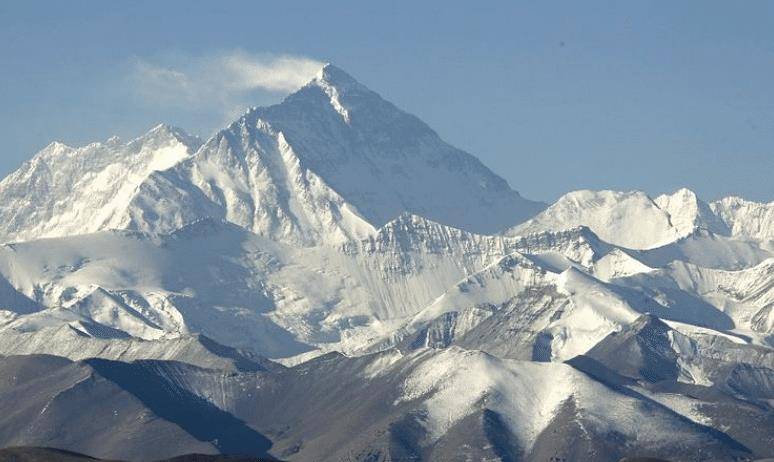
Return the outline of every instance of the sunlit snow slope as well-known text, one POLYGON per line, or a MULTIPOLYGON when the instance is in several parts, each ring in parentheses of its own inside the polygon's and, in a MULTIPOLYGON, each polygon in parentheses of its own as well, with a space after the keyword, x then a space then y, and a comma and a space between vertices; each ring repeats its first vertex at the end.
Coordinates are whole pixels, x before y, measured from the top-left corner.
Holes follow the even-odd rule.
POLYGON ((277 105, 252 109, 204 142, 163 124, 127 144, 115 138, 78 148, 52 143, 0 183, 0 357, 0 384, 1 444, 51 445, 113 458, 144 459, 192 451, 219 452, 240 451, 287 460, 618 460, 625 456, 653 455, 680 460, 749 460, 774 454, 774 423, 774 203, 757 203, 734 197, 708 203, 686 188, 654 198, 641 191, 573 191, 549 206, 524 199, 474 157, 443 142, 426 124, 392 105, 336 67, 327 65, 307 84, 277 105), (125 427, 127 438, 104 429, 107 416, 125 427), (138 444, 153 436, 160 444, 138 444))

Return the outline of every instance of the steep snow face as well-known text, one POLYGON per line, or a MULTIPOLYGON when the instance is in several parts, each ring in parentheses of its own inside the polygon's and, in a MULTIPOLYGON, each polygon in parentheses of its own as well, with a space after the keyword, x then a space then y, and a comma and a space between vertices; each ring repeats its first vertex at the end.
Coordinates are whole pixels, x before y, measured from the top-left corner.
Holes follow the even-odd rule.
POLYGON ((228 220, 259 235, 279 241, 297 245, 336 244, 349 240, 363 238, 376 230, 316 173, 304 167, 284 135, 267 122, 248 114, 206 142, 194 157, 172 169, 152 176, 141 186, 129 209, 130 221, 129 227, 152 233, 167 233, 205 217, 228 220))
POLYGON ((514 253, 479 271, 450 288, 393 334, 390 339, 377 345, 382 347, 403 342, 407 338, 418 338, 410 346, 431 346, 435 344, 444 347, 450 344, 460 343, 511 357, 528 358, 542 348, 541 360, 566 360, 583 353, 611 332, 620 328, 638 317, 638 313, 629 301, 611 287, 572 266, 560 272, 552 266, 541 266, 540 260, 514 253), (504 352, 500 331, 507 331, 507 338, 513 345, 504 352))
POLYGON ((765 248, 755 241, 742 240, 715 234, 697 227, 694 232, 678 239, 667 245, 652 249, 632 253, 636 258, 653 267, 662 267, 673 261, 685 261, 704 267, 718 269, 733 270, 742 269, 754 266, 769 258, 774 257, 774 252, 765 248))
POLYGON ((607 253, 594 264, 593 269, 594 276, 605 281, 609 281, 613 279, 651 271, 654 270, 639 260, 634 258, 623 250, 616 248, 607 253))
POLYGON ((672 224, 668 213, 659 208, 657 204, 644 193, 638 191, 628 192, 582 190, 569 193, 534 218, 506 232, 507 235, 521 235, 549 230, 563 229, 580 226, 587 226, 604 241, 632 249, 645 249, 659 246, 671 242, 680 236, 680 232, 672 224))
POLYGON ((551 278, 551 274, 522 255, 517 253, 507 256, 456 284, 413 318, 408 326, 408 330, 414 330, 418 327, 448 312, 487 303, 500 304, 522 291, 527 287, 546 284, 551 278))
POLYGON ((532 219, 505 232, 505 236, 522 235, 551 229, 556 230, 586 225, 604 241, 627 248, 643 250, 666 246, 680 239, 684 239, 700 231, 714 235, 760 241, 771 240, 774 236, 774 206, 731 198, 708 204, 698 198, 694 192, 684 188, 670 194, 665 194, 652 199, 643 192, 592 191, 584 190, 568 193, 544 211, 532 219))
POLYGON ((400 247, 406 229, 397 223, 383 230, 378 241, 368 239, 357 245, 337 247, 297 247, 262 238, 230 223, 202 221, 167 236, 152 238, 136 232, 116 231, 8 245, 0 248, 0 272, 7 280, 7 290, 0 291, 0 308, 11 304, 22 317, 14 321, 14 328, 26 330, 87 318, 146 339, 201 331, 223 343, 249 347, 275 358, 296 354, 312 348, 304 344, 349 351, 401 318, 415 313, 460 279, 502 256, 506 248, 516 245, 500 238, 473 235, 422 220, 406 223, 417 243, 416 248, 400 247), (17 300, 26 300, 26 306, 16 305, 17 300), (71 317, 60 320, 63 311, 71 317), (372 251, 377 242, 381 251, 372 251))
POLYGON ((763 241, 774 241, 774 202, 763 203, 748 201, 738 197, 728 197, 721 200, 711 203, 710 206, 717 216, 730 228, 732 236, 763 241))
POLYGON ((682 188, 670 195, 666 194, 657 197, 654 201, 659 208, 668 214, 672 225, 676 230, 679 235, 686 235, 690 234, 697 228, 702 228, 716 234, 728 235, 729 230, 725 223, 719 218, 715 214, 707 203, 698 198, 694 192, 686 188, 682 188))
POLYGON ((649 296, 672 311, 674 315, 683 314, 673 319, 697 325, 713 327, 720 330, 736 329, 747 335, 752 335, 756 332, 770 335, 774 329, 774 259, 769 259, 756 266, 736 271, 729 271, 705 268, 682 262, 675 262, 661 269, 647 273, 635 275, 615 281, 619 284, 646 289, 649 296))
POLYGON ((364 238, 403 212, 414 213, 445 224, 475 232, 495 233, 536 214, 544 205, 523 199, 501 179, 472 156, 443 142, 426 124, 392 105, 339 69, 328 65, 308 84, 276 106, 253 109, 203 144, 175 129, 161 126, 125 146, 115 139, 77 149, 54 143, 0 184, 0 239, 7 241, 80 234, 119 227, 155 234, 168 233, 204 218, 226 219, 259 235, 297 245, 339 244, 364 238))
POLYGON ((592 277, 578 270, 571 268, 561 274, 558 283, 559 292, 567 294, 572 303, 568 313, 562 315, 560 320, 551 326, 552 340, 552 351, 555 357, 566 360, 583 353, 609 333, 635 320, 639 314, 628 299, 592 277))
POLYGON ((547 272, 560 271, 574 265, 587 269, 610 248, 585 228, 513 238, 478 235, 451 228, 414 215, 403 214, 364 240, 339 246, 298 247, 263 238, 231 223, 203 220, 166 236, 153 237, 132 231, 113 231, 0 246, 0 274, 8 281, 0 294, 0 307, 11 308, 20 317, 10 326, 19 331, 30 331, 82 319, 95 321, 140 338, 154 339, 200 332, 228 345, 250 348, 274 358, 300 354, 312 348, 353 352, 389 336, 409 318, 435 303, 439 315, 451 309, 466 308, 477 303, 501 303, 545 279, 547 272))
POLYGON ((311 82, 276 106, 255 109, 207 143, 197 157, 234 159, 231 163, 249 169, 251 157, 258 168, 235 177, 229 174, 230 185, 215 179, 201 167, 188 176, 215 201, 226 205, 228 217, 253 214, 244 221, 254 224, 250 229, 262 235, 269 226, 263 223, 275 221, 275 226, 297 229, 297 234, 311 234, 318 229, 327 235, 331 226, 341 227, 334 234, 362 237, 363 220, 378 228, 405 211, 445 224, 475 232, 491 233, 528 218, 541 209, 542 205, 522 199, 504 180, 493 173, 472 156, 446 144, 422 121, 398 109, 336 67, 328 65, 311 82), (279 216, 272 216, 269 205, 280 208, 279 216), (258 191, 267 196, 277 195, 271 202, 257 195, 258 191), (242 207, 239 197, 245 197, 242 207))
POLYGON ((392 219, 405 212, 418 214, 438 222, 475 232, 494 232, 530 217, 542 208, 541 204, 525 200, 473 157, 446 144, 420 120, 399 110, 337 68, 328 65, 310 83, 275 106, 254 109, 206 142, 194 157, 167 171, 153 175, 141 186, 130 207, 128 227, 148 232, 170 232, 203 217, 225 219, 262 236, 297 245, 340 245, 344 242, 362 240, 392 219))
POLYGON ((191 156, 201 143, 180 130, 163 125, 159 125, 143 136, 124 144, 114 137, 103 143, 96 143, 80 148, 72 148, 60 143, 52 143, 15 172, 0 182, 0 238, 4 241, 21 240, 89 233, 100 229, 119 228, 126 224, 124 212, 140 184, 156 171, 164 170, 191 156))

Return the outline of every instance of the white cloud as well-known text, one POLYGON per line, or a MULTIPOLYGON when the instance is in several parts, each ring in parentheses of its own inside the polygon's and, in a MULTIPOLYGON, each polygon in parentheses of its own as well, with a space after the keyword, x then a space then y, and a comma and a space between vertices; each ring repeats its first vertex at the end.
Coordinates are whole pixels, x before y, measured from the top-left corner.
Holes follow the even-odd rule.
POLYGON ((233 53, 219 57, 215 61, 217 66, 235 88, 247 90, 261 88, 266 90, 283 92, 295 90, 310 80, 322 67, 324 63, 307 58, 287 56, 280 56, 267 59, 240 53, 233 53))
POLYGON ((152 104, 194 107, 201 109, 213 109, 225 114, 230 114, 242 108, 253 105, 250 95, 255 92, 263 92, 277 94, 290 92, 299 88, 312 79, 325 63, 309 58, 289 55, 255 54, 239 51, 230 51, 202 56, 171 55, 162 60, 134 59, 128 79, 135 92, 152 104))

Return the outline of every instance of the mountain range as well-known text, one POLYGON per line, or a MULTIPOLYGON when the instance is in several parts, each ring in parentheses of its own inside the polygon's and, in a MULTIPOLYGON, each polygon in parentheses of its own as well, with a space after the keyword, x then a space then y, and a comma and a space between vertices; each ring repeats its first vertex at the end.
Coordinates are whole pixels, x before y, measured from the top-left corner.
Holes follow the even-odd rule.
POLYGON ((235 454, 294 461, 490 460, 617 461, 623 457, 652 456, 675 460, 754 460, 774 455, 774 205, 730 197, 707 203, 687 188, 655 197, 639 191, 573 191, 550 204, 527 200, 473 156, 446 143, 421 120, 400 110, 335 66, 326 65, 310 82, 275 106, 254 108, 205 141, 162 123, 129 143, 115 138, 77 148, 54 142, 0 182, 0 408, 0 446, 46 446, 108 459, 155 460, 187 453, 235 454))

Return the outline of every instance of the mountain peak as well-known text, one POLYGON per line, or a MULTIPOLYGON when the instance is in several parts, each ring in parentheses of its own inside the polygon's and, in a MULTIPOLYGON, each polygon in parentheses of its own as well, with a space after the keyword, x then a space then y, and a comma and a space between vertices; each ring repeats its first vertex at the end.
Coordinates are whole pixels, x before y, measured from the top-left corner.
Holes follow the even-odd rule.
MULTIPOLYGON (((170 125, 160 124, 128 143, 108 146, 98 143, 79 150, 79 157, 66 165, 73 175, 72 180, 48 171, 62 172, 62 167, 47 169, 46 182, 38 181, 51 192, 46 198, 30 202, 23 192, 33 180, 18 174, 13 199, 30 207, 7 231, 0 225, 0 235, 20 236, 26 239, 114 227, 128 227, 154 233, 167 233, 201 217, 224 218, 261 235, 300 244, 338 243, 367 236, 403 212, 422 216, 433 222, 479 234, 492 234, 534 215, 544 205, 524 199, 474 157, 445 143, 426 123, 401 110, 333 64, 320 68, 317 77, 276 105, 252 109, 201 145, 199 140, 170 125), (56 202, 64 197, 75 198, 77 210, 90 210, 110 201, 110 206, 96 211, 87 228, 81 225, 84 215, 64 225, 57 215, 56 202), (122 172, 131 167, 135 174, 128 178, 113 173, 122 172), (87 172, 102 183, 81 181, 87 172), (152 173, 171 169, 175 170, 163 178, 152 173), (94 191, 105 192, 98 202, 94 191)), ((10 207, 7 216, 16 217, 20 212, 10 207)))
POLYGON ((159 123, 150 129, 146 134, 164 133, 171 134, 175 132, 181 130, 164 123, 159 123))
POLYGON ((685 236, 690 235, 698 228, 706 229, 714 233, 725 235, 729 232, 726 225, 719 220, 712 211, 707 203, 700 199, 695 192, 687 188, 683 187, 671 194, 664 194, 654 199, 654 203, 661 209, 668 213, 671 223, 677 229, 679 236, 685 236))
POLYGON ((359 82, 346 72, 333 64, 328 63, 318 72, 313 81, 324 82, 340 88, 345 88, 358 86, 363 87, 359 82))
POLYGON ((664 208, 669 202, 678 203, 682 205, 690 205, 695 206, 701 202, 701 200, 694 191, 686 187, 683 187, 670 194, 663 194, 655 198, 654 201, 659 207, 664 208))
POLYGON ((368 89, 343 70, 329 63, 324 66, 315 77, 306 87, 312 86, 320 88, 327 96, 332 107, 339 113, 346 123, 350 124, 351 120, 350 106, 344 100, 363 95, 370 95, 374 93, 368 89))
POLYGON ((189 134, 181 128, 176 127, 163 123, 159 123, 147 132, 134 140, 129 144, 139 142, 144 144, 150 142, 167 142, 175 140, 187 146, 191 151, 195 151, 202 143, 198 137, 189 134))
POLYGON ((672 195, 673 196, 680 196, 688 198, 692 200, 699 200, 697 194, 692 190, 686 187, 682 187, 675 191, 672 195))
POLYGON ((57 142, 50 145, 0 183, 0 196, 5 206, 0 208, 3 217, 0 235, 5 240, 26 240, 74 234, 84 234, 104 229, 123 228, 128 221, 127 211, 138 186, 151 176, 153 172, 166 170, 192 155, 201 144, 199 140, 174 127, 159 124, 145 134, 125 143, 116 137, 75 148, 57 142), (75 218, 62 219, 62 215, 75 218), (35 196, 34 202, 28 199, 35 196))
POLYGON ((41 156, 50 155, 56 155, 63 152, 72 150, 76 149, 60 141, 53 141, 36 154, 33 159, 41 156))
POLYGON ((644 249, 657 247, 674 240, 678 237, 669 220, 669 215, 658 207, 648 195, 641 191, 620 191, 604 190, 600 191, 578 190, 566 194, 547 209, 532 219, 508 231, 508 235, 524 235, 554 229, 566 229, 583 225, 588 227, 604 241, 631 249, 644 249))
POLYGON ((670 194, 662 194, 654 199, 641 191, 601 191, 581 190, 567 193, 544 211, 532 219, 508 231, 508 235, 523 235, 553 229, 564 229, 580 225, 586 225, 605 242, 632 249, 643 250, 661 247, 693 234, 696 229, 703 229, 715 234, 726 236, 730 233, 729 228, 710 206, 698 197, 695 192, 687 188, 682 188, 670 194))

